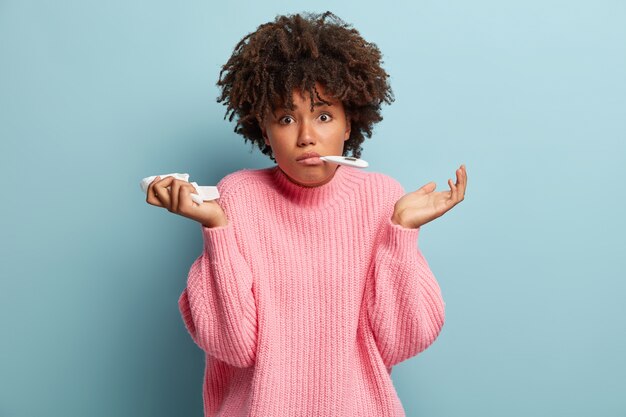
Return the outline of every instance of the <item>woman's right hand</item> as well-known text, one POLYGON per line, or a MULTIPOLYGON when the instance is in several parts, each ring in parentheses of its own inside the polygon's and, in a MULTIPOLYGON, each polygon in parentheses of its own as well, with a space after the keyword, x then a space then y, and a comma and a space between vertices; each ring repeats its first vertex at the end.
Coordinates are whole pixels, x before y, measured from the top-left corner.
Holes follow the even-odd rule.
POLYGON ((188 182, 176 179, 172 175, 164 178, 156 177, 149 185, 147 193, 147 203, 153 205, 166 208, 170 212, 186 217, 199 222, 209 228, 213 227, 226 226, 228 222, 226 215, 216 200, 206 201, 199 205, 192 201, 191 194, 196 192, 195 188, 188 182))

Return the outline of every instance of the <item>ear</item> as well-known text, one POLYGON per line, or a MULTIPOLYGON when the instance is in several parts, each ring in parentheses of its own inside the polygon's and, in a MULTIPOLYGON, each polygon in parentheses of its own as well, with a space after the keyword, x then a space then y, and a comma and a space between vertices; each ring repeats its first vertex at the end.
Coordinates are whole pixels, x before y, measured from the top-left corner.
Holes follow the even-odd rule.
POLYGON ((346 117, 346 130, 344 136, 344 141, 346 141, 350 138, 351 128, 351 124, 350 119, 347 115, 346 117))
POLYGON ((257 124, 261 130, 261 136, 263 136, 263 140, 265 141, 265 145, 270 146, 270 142, 267 138, 267 132, 265 129, 265 124, 262 118, 257 114, 256 116, 256 120, 257 124))
POLYGON ((269 140, 268 139, 266 130, 262 122, 258 116, 257 119, 259 126, 261 130, 263 139, 264 139, 265 145, 270 146, 269 140))

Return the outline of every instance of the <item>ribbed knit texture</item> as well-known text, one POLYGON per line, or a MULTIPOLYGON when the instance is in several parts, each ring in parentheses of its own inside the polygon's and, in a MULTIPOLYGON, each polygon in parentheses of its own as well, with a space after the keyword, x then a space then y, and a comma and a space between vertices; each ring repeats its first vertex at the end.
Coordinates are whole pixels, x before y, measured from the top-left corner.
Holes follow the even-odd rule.
POLYGON ((306 417, 405 416, 391 378, 391 367, 423 351, 436 339, 444 323, 444 305, 439 286, 417 244, 419 229, 408 229, 391 223, 394 204, 405 193, 399 183, 386 175, 340 166, 331 181, 321 186, 309 188, 292 183, 278 167, 255 170, 242 170, 226 176, 218 185, 221 197, 219 201, 228 218, 228 226, 213 228, 201 226, 204 242, 203 251, 190 268, 187 285, 179 300, 179 307, 185 324, 195 343, 206 352, 206 366, 203 390, 205 416, 306 417))

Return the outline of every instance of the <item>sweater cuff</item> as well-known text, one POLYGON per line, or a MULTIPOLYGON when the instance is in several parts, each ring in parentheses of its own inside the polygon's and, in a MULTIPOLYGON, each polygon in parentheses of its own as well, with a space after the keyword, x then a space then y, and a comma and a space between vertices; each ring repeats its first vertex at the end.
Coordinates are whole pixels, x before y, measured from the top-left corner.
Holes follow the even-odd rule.
POLYGON ((395 224, 388 218, 383 232, 382 245, 387 248, 388 248, 389 252, 402 256, 416 253, 419 232, 421 227, 415 228, 408 228, 395 224))
POLYGON ((229 222, 227 225, 210 228, 200 224, 203 237, 203 248, 210 256, 211 261, 214 263, 228 263, 235 259, 234 255, 238 250, 237 243, 232 222, 229 222))

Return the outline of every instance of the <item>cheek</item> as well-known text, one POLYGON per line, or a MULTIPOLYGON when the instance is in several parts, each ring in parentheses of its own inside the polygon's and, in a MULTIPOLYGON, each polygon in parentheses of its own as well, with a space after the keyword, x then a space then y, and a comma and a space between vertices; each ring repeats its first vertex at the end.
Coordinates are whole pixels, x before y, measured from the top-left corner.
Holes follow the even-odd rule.
POLYGON ((274 145, 272 146, 271 146, 274 157, 278 160, 282 160, 285 154, 286 154, 285 147, 281 145, 281 141, 274 141, 274 145))

